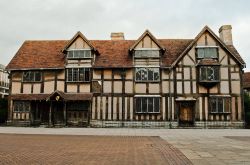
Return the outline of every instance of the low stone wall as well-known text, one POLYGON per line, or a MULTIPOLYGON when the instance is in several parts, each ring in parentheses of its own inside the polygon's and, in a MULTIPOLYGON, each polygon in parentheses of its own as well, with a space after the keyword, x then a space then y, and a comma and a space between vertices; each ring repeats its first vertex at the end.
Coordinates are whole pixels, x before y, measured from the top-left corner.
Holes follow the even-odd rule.
POLYGON ((169 129, 174 128, 244 128, 244 123, 243 121, 239 122, 218 121, 214 122, 208 121, 196 121, 194 125, 195 126, 179 126, 178 122, 176 121, 172 122, 166 121, 159 122, 153 121, 105 121, 95 120, 91 120, 90 123, 90 127, 101 128, 119 128, 123 127, 128 128, 165 128, 169 129))
POLYGON ((119 128, 123 127, 130 128, 177 128, 178 124, 177 122, 164 122, 146 121, 107 121, 93 120, 91 121, 90 122, 90 127, 103 128, 119 128))
POLYGON ((195 127, 202 128, 244 128, 245 124, 245 122, 241 121, 234 121, 236 122, 228 121, 196 121, 195 123, 195 127))

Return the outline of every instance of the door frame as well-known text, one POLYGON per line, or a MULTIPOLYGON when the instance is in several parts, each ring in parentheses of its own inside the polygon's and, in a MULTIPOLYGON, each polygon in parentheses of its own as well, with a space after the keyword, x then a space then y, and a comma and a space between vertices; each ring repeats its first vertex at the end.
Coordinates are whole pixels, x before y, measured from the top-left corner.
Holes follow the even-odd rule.
POLYGON ((178 125, 181 126, 194 126, 195 120, 195 102, 194 100, 190 101, 184 100, 182 101, 178 101, 177 104, 178 109, 177 110, 178 114, 177 112, 178 119, 177 117, 178 121, 178 125), (190 106, 191 111, 191 115, 192 119, 191 121, 184 121, 180 120, 181 111, 183 106, 190 106))

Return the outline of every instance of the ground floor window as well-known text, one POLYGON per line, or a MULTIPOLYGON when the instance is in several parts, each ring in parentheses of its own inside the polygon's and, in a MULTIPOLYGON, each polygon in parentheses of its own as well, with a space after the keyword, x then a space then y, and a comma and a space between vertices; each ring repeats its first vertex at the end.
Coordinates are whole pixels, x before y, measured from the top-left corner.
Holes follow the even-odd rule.
POLYGON ((29 112, 30 110, 30 102, 28 101, 14 101, 14 112, 29 112))
POLYGON ((79 111, 88 110, 88 103, 84 102, 71 102, 67 103, 67 110, 70 111, 79 111))
POLYGON ((214 97, 210 97, 210 112, 213 113, 229 113, 230 111, 230 97, 220 97, 212 96, 214 97))
POLYGON ((160 97, 136 97, 135 99, 136 109, 136 113, 159 113, 160 111, 160 97))

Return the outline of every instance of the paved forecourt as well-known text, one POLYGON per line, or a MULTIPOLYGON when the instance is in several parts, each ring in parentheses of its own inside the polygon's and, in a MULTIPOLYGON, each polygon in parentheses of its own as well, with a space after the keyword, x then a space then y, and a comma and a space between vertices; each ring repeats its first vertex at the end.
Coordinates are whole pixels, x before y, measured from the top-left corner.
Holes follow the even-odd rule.
MULTIPOLYGON (((1 149, 5 144, 7 149, 2 149, 0 152, 12 152, 12 156, 15 155, 15 151, 11 149, 12 147, 16 145, 16 140, 12 140, 11 137, 19 138, 18 142, 24 144, 22 138, 27 138, 31 140, 33 145, 39 145, 39 143, 44 142, 40 146, 47 147, 46 151, 54 148, 55 153, 61 153, 56 149, 58 149, 64 152, 64 156, 69 155, 73 156, 83 152, 84 154, 80 154, 82 159, 74 159, 79 161, 84 160, 84 161, 89 160, 92 164, 96 163, 92 160, 95 152, 99 153, 99 155, 110 152, 110 155, 104 155, 97 158, 94 160, 102 161, 104 165, 106 160, 110 160, 108 162, 122 161, 133 164, 150 164, 154 162, 169 164, 183 164, 184 161, 186 164, 190 163, 189 160, 194 164, 250 164, 250 130, 244 129, 140 129, 116 128, 48 128, 0 127, 0 143, 1 149), (70 151, 67 147, 76 146, 73 148, 85 148, 82 146, 89 146, 86 148, 92 148, 87 152, 85 151, 70 151), (103 145, 94 145, 93 141, 88 145, 84 143, 92 139, 97 143, 103 145), (66 148, 59 148, 60 140, 62 137, 62 144, 66 145, 66 148), (31 135, 9 135, 14 133, 15 134, 33 134, 31 135), (89 135, 87 136, 64 136, 66 135, 89 135), (43 134, 42 136, 38 136, 35 134, 43 134), (7 139, 3 142, 1 143, 2 139, 7 139), (85 157, 89 152, 89 157, 85 157), (76 142, 76 144, 71 144, 72 142, 76 142), (71 154, 65 152, 67 151, 71 152, 71 154), (46 135, 54 135, 52 136, 44 136, 46 135), (54 136, 56 135, 64 135, 62 136, 54 136), (99 135, 97 136, 89 136, 91 135, 99 135), (44 141, 40 138, 44 137, 44 141), (8 146, 12 146, 8 150, 8 146), (56 144, 59 146, 52 146, 56 144)), ((36 148, 31 147, 33 155, 36 148)), ((38 147, 38 151, 42 152, 43 148, 38 147)), ((77 163, 68 161, 68 163, 77 163)), ((60 155, 59 156, 55 157, 59 159, 60 155)), ((9 154, 9 160, 11 157, 9 154)), ((23 156, 26 157, 25 153, 23 156)))

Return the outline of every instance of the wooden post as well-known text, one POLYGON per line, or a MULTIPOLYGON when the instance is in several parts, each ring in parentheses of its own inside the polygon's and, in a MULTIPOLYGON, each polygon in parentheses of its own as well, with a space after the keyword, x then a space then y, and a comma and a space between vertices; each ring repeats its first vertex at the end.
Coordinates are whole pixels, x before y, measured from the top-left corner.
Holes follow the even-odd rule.
POLYGON ((65 127, 67 124, 66 111, 66 103, 67 102, 63 101, 64 106, 63 109, 64 123, 65 127))
POLYGON ((52 127, 52 102, 50 100, 50 104, 49 115, 49 127, 52 127))

